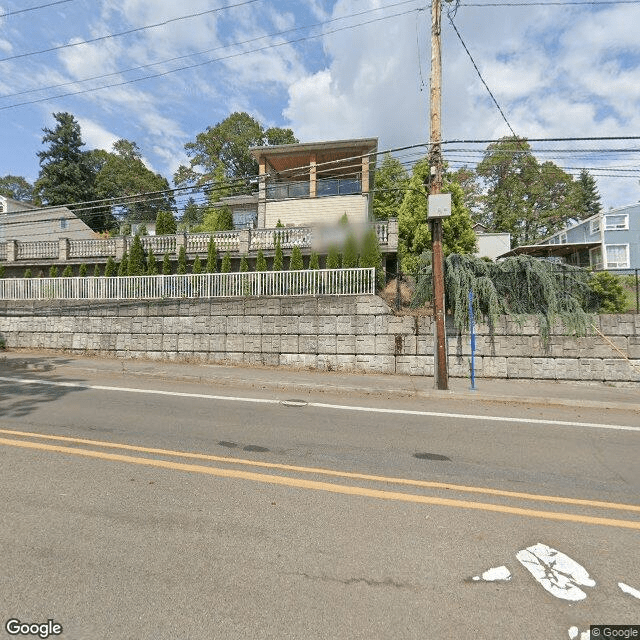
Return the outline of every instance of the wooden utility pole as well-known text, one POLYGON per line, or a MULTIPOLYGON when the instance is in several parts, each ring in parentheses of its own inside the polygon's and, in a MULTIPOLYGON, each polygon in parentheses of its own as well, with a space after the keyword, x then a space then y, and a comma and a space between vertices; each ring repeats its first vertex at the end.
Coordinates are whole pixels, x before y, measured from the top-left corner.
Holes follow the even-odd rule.
MULTIPOLYGON (((430 186, 429 190, 431 195, 441 194, 443 177, 441 119, 441 0, 432 0, 432 49, 430 91, 430 186)), ((435 366, 435 374, 436 388, 440 390, 448 390, 447 348, 445 314, 443 238, 442 219, 434 217, 431 221, 433 290, 434 296, 434 316, 436 333, 435 366)))

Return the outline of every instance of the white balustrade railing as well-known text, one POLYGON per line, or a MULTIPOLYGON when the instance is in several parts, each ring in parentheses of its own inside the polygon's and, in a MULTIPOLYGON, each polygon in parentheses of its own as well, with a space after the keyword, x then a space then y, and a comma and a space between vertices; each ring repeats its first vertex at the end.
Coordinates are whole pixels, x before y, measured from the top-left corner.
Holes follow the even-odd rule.
POLYGON ((156 256, 160 256, 166 253, 173 254, 176 252, 176 235, 163 235, 161 236, 142 236, 141 241, 143 249, 148 252, 151 248, 156 256))
MULTIPOLYGON (((188 234, 186 237, 186 244, 185 249, 188 254, 199 253, 199 254, 207 252, 210 238, 213 234, 200 233, 202 234, 188 234)), ((219 242, 228 242, 227 236, 222 236, 219 242)), ((213 238, 216 242, 216 246, 218 246, 217 238, 213 238)))
POLYGON ((273 235, 273 242, 275 243, 278 238, 280 241, 281 248, 293 248, 294 246, 305 247, 311 246, 312 234, 312 228, 290 227, 286 227, 284 228, 277 228, 272 231, 273 235))
MULTIPOLYGON (((238 231, 226 231, 224 232, 218 232, 213 235, 217 251, 239 251, 239 245, 240 235, 238 231)), ((207 252, 208 243, 210 235, 205 234, 207 241, 203 252, 207 252)), ((189 252, 188 248, 186 252, 189 252)))
POLYGON ((372 224, 375 229, 378 241, 380 245, 388 245, 388 229, 389 227, 388 222, 377 222, 372 224))
POLYGON ((16 259, 42 259, 59 258, 59 243, 56 241, 34 241, 30 242, 18 242, 16 259))
POLYGON ((0 279, 0 300, 49 300, 54 299, 87 300, 167 299, 266 296, 362 295, 375 293, 375 268, 356 268, 350 269, 231 273, 116 277, 18 278, 0 279))
POLYGON ((69 258, 95 257, 106 257, 115 255, 116 247, 115 239, 110 238, 106 239, 72 240, 69 243, 69 258))

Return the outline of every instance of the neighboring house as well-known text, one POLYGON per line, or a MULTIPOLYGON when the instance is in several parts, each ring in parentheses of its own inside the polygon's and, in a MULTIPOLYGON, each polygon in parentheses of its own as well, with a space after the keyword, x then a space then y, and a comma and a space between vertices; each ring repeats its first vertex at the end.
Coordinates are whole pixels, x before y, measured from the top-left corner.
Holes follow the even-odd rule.
POLYGON ((539 257, 552 258, 577 266, 590 267, 596 270, 633 269, 640 269, 640 202, 604 212, 572 225, 552 235, 536 245, 521 246, 499 257, 506 257, 512 255, 525 254, 539 257))
POLYGON ((72 212, 67 207, 41 208, 0 195, 0 242, 11 240, 17 240, 22 242, 37 241, 56 241, 60 238, 67 238, 76 240, 96 238, 96 234, 72 212))
POLYGON ((377 138, 256 147, 250 150, 259 165, 258 192, 251 195, 222 198, 217 206, 227 206, 232 210, 235 228, 275 228, 279 221, 284 226, 300 226, 331 225, 337 223, 346 214, 349 221, 356 224, 365 222, 371 218, 372 202, 370 195, 373 166, 377 149, 377 138))
POLYGON ((487 257, 494 261, 500 256, 510 250, 511 246, 511 237, 510 233, 488 233, 483 225, 479 223, 473 226, 476 234, 477 246, 477 250, 474 255, 481 258, 487 257))

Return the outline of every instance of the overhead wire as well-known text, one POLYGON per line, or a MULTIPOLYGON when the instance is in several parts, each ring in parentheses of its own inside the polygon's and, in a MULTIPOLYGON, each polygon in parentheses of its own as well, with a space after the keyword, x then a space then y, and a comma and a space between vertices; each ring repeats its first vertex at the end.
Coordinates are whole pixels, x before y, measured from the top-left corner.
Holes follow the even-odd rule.
POLYGON ((57 5, 68 3, 75 0, 58 0, 53 2, 48 2, 48 3, 26 8, 0 13, 0 18, 9 17, 15 15, 33 11, 57 5))

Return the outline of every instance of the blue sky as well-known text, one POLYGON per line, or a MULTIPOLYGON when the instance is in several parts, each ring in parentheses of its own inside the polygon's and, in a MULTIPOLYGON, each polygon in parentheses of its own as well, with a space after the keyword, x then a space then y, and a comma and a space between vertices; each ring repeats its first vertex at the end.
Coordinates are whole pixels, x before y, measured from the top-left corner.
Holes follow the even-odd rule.
MULTIPOLYGON (((15 174, 36 180, 43 127, 53 125, 52 112, 69 111, 79 120, 87 147, 109 149, 117 138, 138 142, 148 166, 169 178, 186 159, 184 144, 237 109, 247 111, 267 126, 289 126, 302 141, 376 136, 382 149, 425 142, 428 138, 430 3, 421 0, 211 0, 69 0, 46 8, 0 17, 0 59, 52 48, 167 21, 165 25, 117 37, 0 62, 0 175, 15 174), (69 96, 59 95, 109 85, 119 85, 69 96), (161 73, 166 75, 127 84, 123 82, 161 73), (70 83, 105 74, 112 75, 75 84, 70 83), (196 12, 203 15, 174 20, 196 12), (22 101, 32 103, 3 109, 22 101)), ((531 137, 640 136, 640 3, 550 6, 535 5, 520 7, 482 7, 483 0, 466 0, 454 19, 480 70, 517 134, 531 137)), ((443 138, 494 139, 510 132, 490 98, 446 17, 443 26, 443 138)), ((579 149, 640 148, 637 142, 532 144, 540 160, 552 159, 575 174, 583 166, 594 170, 606 209, 640 200, 640 153, 575 152, 579 149)), ((452 166, 477 161, 484 146, 460 145, 446 155, 452 166)), ((0 0, 0 15, 43 4, 48 0, 0 0)), ((420 151, 400 156, 408 164, 417 159, 420 151)))

